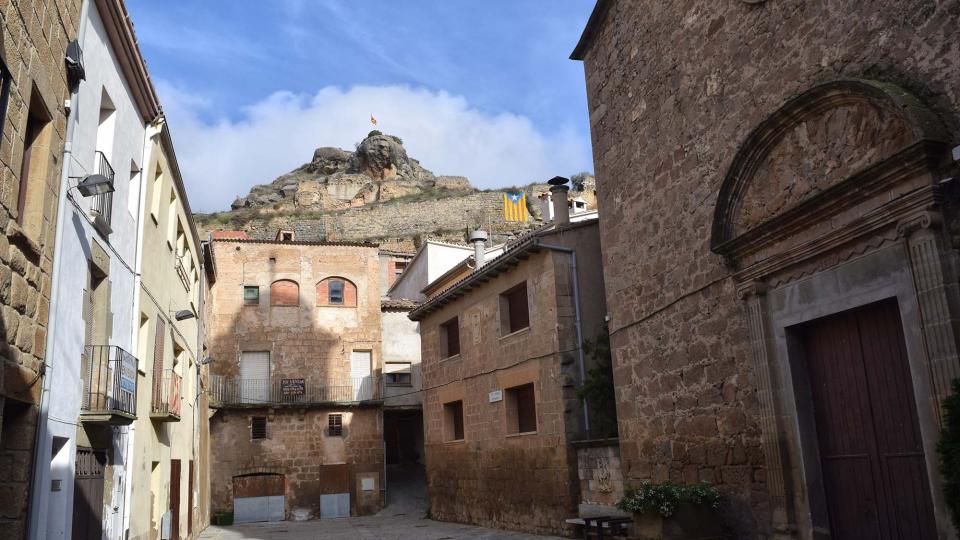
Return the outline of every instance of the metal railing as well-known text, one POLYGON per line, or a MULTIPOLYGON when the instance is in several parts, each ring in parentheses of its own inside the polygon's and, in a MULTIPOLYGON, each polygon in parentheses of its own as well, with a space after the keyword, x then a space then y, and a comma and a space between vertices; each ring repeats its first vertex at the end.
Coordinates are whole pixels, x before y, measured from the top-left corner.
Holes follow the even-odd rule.
POLYGON ((151 406, 151 414, 165 414, 180 417, 182 404, 182 377, 170 369, 163 369, 154 371, 151 406))
POLYGON ((136 412, 137 380, 137 358, 118 346, 97 346, 86 346, 83 362, 83 385, 82 408, 84 413, 105 414, 124 414, 135 418, 136 412))
POLYGON ((286 404, 302 404, 340 402, 360 402, 379 398, 379 389, 373 376, 358 378, 349 378, 337 380, 300 378, 248 379, 211 375, 210 400, 223 405, 286 404))
MULTIPOLYGON (((92 198, 91 205, 91 212, 95 217, 99 217, 108 227, 112 222, 112 206, 113 192, 109 192, 96 195, 92 198)), ((100 174, 110 179, 111 184, 113 184, 115 176, 114 170, 103 152, 97 151, 95 154, 95 170, 96 174, 100 174)))

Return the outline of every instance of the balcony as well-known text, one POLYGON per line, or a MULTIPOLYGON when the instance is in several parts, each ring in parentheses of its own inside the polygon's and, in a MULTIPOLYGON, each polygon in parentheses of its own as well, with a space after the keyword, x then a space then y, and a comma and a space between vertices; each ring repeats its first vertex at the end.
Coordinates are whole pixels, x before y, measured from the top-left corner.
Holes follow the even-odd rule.
POLYGON ((164 369, 154 371, 150 418, 160 422, 177 422, 181 419, 182 397, 182 377, 170 369, 164 369))
POLYGON ((249 407, 266 405, 273 406, 299 406, 315 404, 346 403, 356 403, 380 399, 379 389, 373 376, 358 378, 349 378, 333 381, 321 378, 245 379, 212 375, 211 380, 210 396, 214 406, 232 406, 249 407))
POLYGON ((95 424, 128 425, 136 419, 137 376, 138 359, 120 347, 112 346, 86 346, 82 363, 83 391, 81 409, 81 421, 95 424))
MULTIPOLYGON (((91 203, 91 216, 93 220, 93 226, 105 236, 109 235, 112 231, 112 207, 113 191, 93 196, 91 203)), ((98 150, 95 154, 95 173, 103 175, 110 179, 110 183, 113 184, 115 175, 113 168, 103 153, 98 150)))

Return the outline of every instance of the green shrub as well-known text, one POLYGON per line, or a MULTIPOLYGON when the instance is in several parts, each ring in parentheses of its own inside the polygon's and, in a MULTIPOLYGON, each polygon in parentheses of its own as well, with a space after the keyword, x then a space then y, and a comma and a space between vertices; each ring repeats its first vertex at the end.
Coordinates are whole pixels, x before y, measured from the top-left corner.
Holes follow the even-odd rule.
POLYGON ((949 509, 955 527, 960 528, 960 379, 955 379, 952 384, 953 393, 944 400, 945 424, 938 447, 941 459, 940 472, 943 478, 943 486, 945 497, 945 501, 949 509))
POLYGON ((589 356, 593 361, 593 367, 587 371, 584 383, 577 391, 578 398, 587 401, 591 423, 590 437, 595 438, 607 438, 616 437, 618 433, 615 392, 612 369, 612 359, 611 355, 608 328, 604 325, 601 332, 597 337, 595 341, 585 340, 583 346, 585 356, 589 356))
POLYGON ((374 136, 378 136, 382 135, 382 132, 378 130, 373 130, 368 133, 367 138, 373 137, 374 136))
POLYGON ((687 485, 676 484, 669 481, 659 484, 655 484, 645 481, 637 488, 628 488, 624 497, 617 503, 617 507, 624 511, 644 514, 654 512, 665 518, 673 515, 679 505, 686 504, 708 507, 714 509, 719 507, 721 496, 714 487, 706 483, 687 485))

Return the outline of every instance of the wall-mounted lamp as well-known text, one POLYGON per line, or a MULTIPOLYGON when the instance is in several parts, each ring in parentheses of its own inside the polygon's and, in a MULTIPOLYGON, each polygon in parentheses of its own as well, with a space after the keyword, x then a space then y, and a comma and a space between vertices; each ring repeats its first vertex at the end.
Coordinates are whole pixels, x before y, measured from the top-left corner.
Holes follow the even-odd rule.
POLYGON ((202 365, 207 365, 213 363, 215 359, 212 357, 207 357, 202 360, 201 360, 199 364, 202 365))
POLYGON ((196 314, 191 310, 178 310, 174 315, 175 320, 180 321, 196 318, 196 314))
POLYGON ((113 192, 114 190, 113 182, 106 176, 99 174, 85 175, 76 187, 82 196, 87 197, 113 192))

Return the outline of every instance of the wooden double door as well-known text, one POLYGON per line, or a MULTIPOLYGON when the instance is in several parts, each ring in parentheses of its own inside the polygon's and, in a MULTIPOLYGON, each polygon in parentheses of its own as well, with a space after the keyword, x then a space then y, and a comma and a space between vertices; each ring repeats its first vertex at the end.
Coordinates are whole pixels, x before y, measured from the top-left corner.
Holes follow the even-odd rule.
POLYGON ((798 328, 803 342, 827 508, 832 539, 916 539, 937 538, 929 483, 910 371, 898 305, 894 298, 813 321, 798 328))

